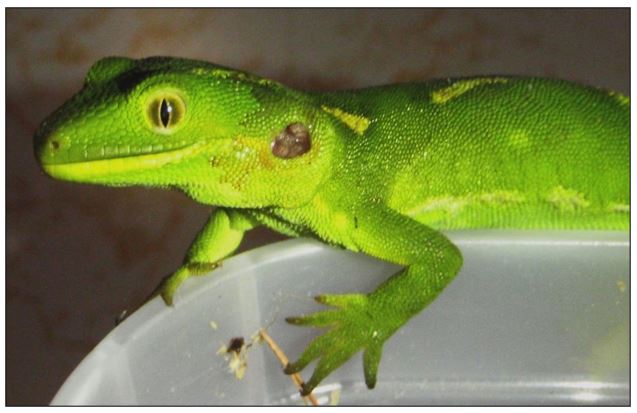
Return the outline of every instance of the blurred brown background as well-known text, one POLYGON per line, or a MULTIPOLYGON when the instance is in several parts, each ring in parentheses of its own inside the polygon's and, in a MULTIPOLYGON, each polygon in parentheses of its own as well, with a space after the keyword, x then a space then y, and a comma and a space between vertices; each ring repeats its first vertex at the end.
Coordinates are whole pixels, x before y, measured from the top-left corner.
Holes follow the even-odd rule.
MULTIPOLYGON (((136 57, 171 55, 207 60, 269 77, 298 88, 319 89, 360 87, 392 82, 481 74, 517 74, 559 77, 629 93, 630 71, 629 9, 578 9, 524 10, 475 9, 361 10, 248 10, 8 9, 6 15, 6 138, 7 216, 6 259, 6 404, 48 404, 61 384, 87 353, 114 327, 114 320, 121 311, 138 305, 163 277, 176 268, 211 208, 193 203, 181 194, 136 188, 118 189, 85 186, 54 181, 41 174, 32 155, 32 135, 40 121, 82 86, 83 76, 94 61, 109 54, 136 57)), ((283 238, 259 229, 249 236, 242 249, 283 238)))

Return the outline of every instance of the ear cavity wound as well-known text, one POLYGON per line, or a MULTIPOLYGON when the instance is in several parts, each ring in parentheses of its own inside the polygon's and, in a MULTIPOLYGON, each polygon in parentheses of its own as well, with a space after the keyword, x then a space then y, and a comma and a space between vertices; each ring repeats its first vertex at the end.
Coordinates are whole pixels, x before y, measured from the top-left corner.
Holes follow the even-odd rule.
POLYGON ((311 139, 309 131, 307 127, 301 123, 296 122, 289 125, 275 137, 272 143, 272 154, 276 157, 283 159, 290 159, 298 157, 309 151, 311 148, 311 139))

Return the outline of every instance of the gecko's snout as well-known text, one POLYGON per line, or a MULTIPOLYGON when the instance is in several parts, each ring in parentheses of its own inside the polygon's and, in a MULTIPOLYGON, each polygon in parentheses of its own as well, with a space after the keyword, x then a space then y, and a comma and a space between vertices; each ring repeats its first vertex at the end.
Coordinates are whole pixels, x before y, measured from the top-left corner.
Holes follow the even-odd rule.
POLYGON ((48 138, 50 134, 50 130, 48 122, 45 119, 39 126, 35 132, 34 137, 34 148, 36 156, 39 160, 42 158, 43 152, 49 146, 53 146, 49 142, 48 138))
POLYGON ((60 155, 65 145, 66 140, 64 136, 55 130, 55 129, 48 120, 44 120, 39 126, 34 135, 34 154, 38 162, 45 172, 48 173, 46 166, 50 164, 60 163, 60 155))
POLYGON ((44 153, 48 144, 48 123, 46 120, 41 123, 37 129, 34 134, 34 152, 37 160, 41 163, 44 153))

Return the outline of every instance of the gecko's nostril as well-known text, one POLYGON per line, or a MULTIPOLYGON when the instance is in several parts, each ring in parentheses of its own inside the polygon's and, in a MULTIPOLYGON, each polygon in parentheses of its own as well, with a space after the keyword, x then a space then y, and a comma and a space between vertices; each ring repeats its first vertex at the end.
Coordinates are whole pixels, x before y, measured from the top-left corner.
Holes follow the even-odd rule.
POLYGON ((43 122, 36 131, 34 135, 34 148, 36 156, 40 161, 43 155, 46 150, 50 145, 47 144, 47 137, 46 126, 44 122, 43 122))
POLYGON ((36 132, 34 138, 34 149, 35 155, 39 163, 49 163, 59 161, 60 157, 65 155, 63 153, 68 146, 68 136, 53 129, 50 124, 42 123, 36 132))

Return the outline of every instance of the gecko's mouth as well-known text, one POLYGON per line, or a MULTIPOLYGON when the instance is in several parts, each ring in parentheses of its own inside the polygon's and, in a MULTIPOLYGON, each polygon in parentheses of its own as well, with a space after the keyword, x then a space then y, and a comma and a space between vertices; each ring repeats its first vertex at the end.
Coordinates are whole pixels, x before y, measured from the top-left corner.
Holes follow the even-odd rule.
POLYGON ((160 167, 200 153, 206 145, 203 143, 195 143, 175 149, 167 151, 109 158, 102 158, 91 160, 87 160, 68 162, 42 162, 41 167, 48 175, 54 178, 71 181, 89 181, 93 178, 97 178, 121 174, 129 172, 141 171, 160 167))

